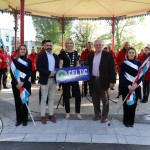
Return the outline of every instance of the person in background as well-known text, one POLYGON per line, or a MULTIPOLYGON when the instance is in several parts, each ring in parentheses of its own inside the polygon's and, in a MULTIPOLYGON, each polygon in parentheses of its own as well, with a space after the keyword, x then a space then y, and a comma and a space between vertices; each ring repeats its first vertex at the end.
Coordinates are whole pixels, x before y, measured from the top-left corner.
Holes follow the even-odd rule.
MULTIPOLYGON (((45 52, 45 44, 46 40, 43 40, 41 44, 42 44, 42 48, 37 54, 35 60, 37 64, 37 59, 40 54, 44 52, 45 52)), ((39 89, 39 105, 41 102, 41 86, 39 89)), ((48 97, 46 103, 47 105, 48 103, 48 97)), ((39 75, 40 77, 40 72, 39 75)), ((39 77, 38 76, 38 78, 39 78, 39 77)))
POLYGON ((56 89, 56 79, 55 81, 56 70, 54 69, 58 68, 59 60, 58 61, 58 56, 52 52, 53 45, 51 41, 52 40, 46 40, 45 43, 45 51, 38 56, 36 66, 37 64, 37 72, 38 70, 40 74, 39 78, 39 82, 41 87, 41 120, 42 124, 46 124, 46 115, 45 117, 46 109, 46 101, 48 96, 48 104, 49 112, 48 110, 49 116, 50 117, 48 117, 51 122, 56 123, 56 119, 54 115, 54 100, 56 89))
MULTIPOLYGON (((150 68, 149 68, 146 73, 144 77, 143 84, 143 97, 141 101, 139 102, 146 103, 148 102, 148 100, 150 89, 150 68)), ((142 63, 150 56, 150 48, 149 47, 145 47, 144 50, 144 54, 141 56, 140 56, 138 60, 142 63)))
POLYGON ((32 53, 28 55, 28 58, 31 60, 32 64, 32 71, 31 82, 32 84, 36 84, 35 80, 36 82, 36 54, 34 48, 32 48, 31 52, 32 53))
MULTIPOLYGON (((130 47, 130 46, 129 42, 125 42, 124 45, 123 49, 118 52, 117 55, 116 60, 117 66, 118 74, 120 74, 120 69, 121 65, 125 59, 125 56, 126 52, 130 47)), ((119 98, 121 94, 121 88, 120 79, 119 81, 118 90, 118 94, 117 98, 119 98)))
POLYGON ((7 81, 7 75, 8 71, 7 66, 8 68, 7 58, 7 54, 4 50, 4 48, 5 47, 1 46, 0 51, 1 64, 0 73, 0 90, 2 90, 2 83, 3 85, 3 89, 8 89, 7 85, 6 87, 7 81))
POLYGON ((140 53, 138 54, 137 59, 140 60, 140 59, 143 55, 144 53, 144 49, 141 49, 140 53))
POLYGON ((138 86, 142 79, 141 79, 136 83, 133 84, 133 81, 138 72, 139 68, 141 65, 141 64, 136 58, 136 50, 134 48, 130 47, 126 52, 126 60, 124 61, 123 62, 120 67, 120 80, 122 87, 121 85, 122 97, 123 102, 129 92, 135 91, 135 93, 132 93, 136 96, 134 97, 133 97, 132 101, 127 102, 127 99, 123 104, 123 124, 127 127, 133 127, 134 125, 135 112, 137 104, 138 99, 141 99, 141 88, 142 87, 138 86))
POLYGON ((12 51, 11 57, 12 59, 16 58, 17 54, 18 49, 19 51, 19 46, 17 49, 12 51))
MULTIPOLYGON (((71 86, 74 94, 75 92, 75 109, 76 115, 79 120, 82 120, 82 117, 80 113, 81 99, 81 95, 80 91, 79 84, 78 82, 69 82, 67 83, 62 83, 63 93, 63 99, 65 103, 66 119, 70 119, 70 99, 69 101, 70 95, 70 88, 71 86)), ((63 51, 60 55, 60 61, 59 66, 60 68, 71 67, 75 67, 79 65, 79 60, 77 51, 74 50, 74 43, 72 39, 70 38, 66 40, 65 45, 65 51, 63 51)))
MULTIPOLYGON (((90 53, 94 53, 94 50, 92 50, 93 43, 89 41, 86 46, 86 49, 81 53, 80 60, 83 61, 83 65, 88 65, 88 56, 90 53)), ((86 96, 88 92, 88 89, 89 81, 84 81, 84 96, 86 96)), ((89 91, 90 96, 91 94, 90 89, 89 91)))
MULTIPOLYGON (((108 52, 112 54, 114 61, 115 65, 115 69, 116 75, 117 77, 117 66, 116 59, 116 55, 114 51, 113 49, 112 51, 112 48, 109 44, 108 48, 108 52)), ((114 88, 109 88, 112 90, 114 90, 114 88)))
POLYGON ((99 120, 101 119, 101 123, 103 123, 107 122, 108 115, 109 111, 109 104, 108 93, 108 89, 114 87, 115 82, 116 84, 116 79, 114 62, 113 58, 111 54, 105 51, 103 51, 103 44, 101 40, 95 40, 94 45, 95 49, 95 53, 90 54, 88 58, 90 74, 91 77, 90 82, 90 86, 93 104, 94 106, 94 117, 93 119, 94 121, 99 120), (100 102, 102 99, 103 106, 102 113, 100 107, 100 102))
POLYGON ((22 122, 23 126, 26 126, 28 121, 28 111, 26 105, 27 104, 23 104, 20 97, 20 89, 23 87, 28 91, 31 96, 31 82, 29 80, 30 76, 31 78, 32 70, 32 65, 31 60, 27 58, 28 54, 27 48, 26 45, 20 45, 19 49, 18 49, 16 58, 13 59, 13 62, 16 68, 19 72, 20 78, 21 81, 18 83, 14 75, 11 70, 11 74, 12 82, 11 80, 13 94, 14 96, 15 103, 16 115, 16 124, 14 125, 19 126, 22 122))
MULTIPOLYGON (((59 86, 58 91, 62 90, 61 89, 62 84, 60 83, 57 85, 59 86)), ((64 50, 65 49, 61 49, 59 54, 58 57, 60 60, 60 55, 64 50)))
POLYGON ((109 51, 108 47, 105 47, 104 46, 103 51, 109 52, 109 51))

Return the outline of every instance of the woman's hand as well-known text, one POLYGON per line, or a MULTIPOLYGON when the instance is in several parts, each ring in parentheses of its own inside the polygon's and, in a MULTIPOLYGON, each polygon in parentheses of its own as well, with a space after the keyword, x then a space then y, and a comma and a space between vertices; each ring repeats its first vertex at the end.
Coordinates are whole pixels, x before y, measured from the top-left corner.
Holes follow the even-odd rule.
POLYGON ((138 86, 137 83, 135 83, 131 86, 130 84, 128 87, 128 88, 130 91, 134 91, 137 87, 138 86))
POLYGON ((18 90, 20 90, 24 84, 24 82, 19 82, 16 86, 18 90))

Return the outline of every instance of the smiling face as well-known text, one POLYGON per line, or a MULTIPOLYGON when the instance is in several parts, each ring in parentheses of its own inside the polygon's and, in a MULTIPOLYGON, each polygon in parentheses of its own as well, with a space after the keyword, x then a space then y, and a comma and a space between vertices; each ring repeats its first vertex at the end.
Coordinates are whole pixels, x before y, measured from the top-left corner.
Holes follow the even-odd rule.
POLYGON ((68 39, 65 44, 67 50, 73 50, 74 46, 74 44, 72 40, 70 39, 68 39))
POLYGON ((98 40, 97 39, 94 43, 95 50, 96 52, 100 52, 103 48, 103 44, 102 41, 98 40))
POLYGON ((132 60, 136 58, 136 51, 133 49, 129 49, 127 52, 127 58, 130 60, 132 60))
POLYGON ((20 45, 19 54, 21 56, 26 56, 27 54, 27 50, 26 46, 22 45, 21 47, 20 45))

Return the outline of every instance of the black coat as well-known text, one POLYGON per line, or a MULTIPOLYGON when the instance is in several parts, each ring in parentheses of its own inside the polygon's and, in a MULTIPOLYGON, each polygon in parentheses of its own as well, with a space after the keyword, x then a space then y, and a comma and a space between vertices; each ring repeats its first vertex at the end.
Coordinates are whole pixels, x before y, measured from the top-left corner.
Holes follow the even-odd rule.
MULTIPOLYGON (((40 75, 39 76, 39 83, 45 85, 47 84, 49 76, 50 76, 51 71, 49 71, 48 60, 46 52, 42 52, 44 53, 41 53, 38 57, 36 65, 37 69, 37 72, 38 70, 40 75)), ((53 54, 55 61, 55 68, 59 68, 58 67, 59 60, 57 55, 53 53, 53 54)))
MULTIPOLYGON (((114 61, 112 55, 110 53, 103 51, 102 52, 101 60, 100 62, 99 69, 100 75, 99 79, 101 87, 105 90, 107 90, 109 87, 110 83, 116 83, 116 77, 115 70, 114 61)), ((90 72, 91 77, 91 81, 90 84, 92 89, 92 75, 93 65, 93 61, 95 53, 90 53, 92 54, 89 54, 88 60, 90 72)))

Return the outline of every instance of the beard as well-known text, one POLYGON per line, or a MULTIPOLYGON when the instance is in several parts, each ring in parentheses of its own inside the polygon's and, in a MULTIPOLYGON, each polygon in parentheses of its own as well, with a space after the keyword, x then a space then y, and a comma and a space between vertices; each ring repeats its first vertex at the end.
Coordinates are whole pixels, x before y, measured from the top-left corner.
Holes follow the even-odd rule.
POLYGON ((47 48, 46 51, 50 53, 52 50, 51 48, 47 48))

